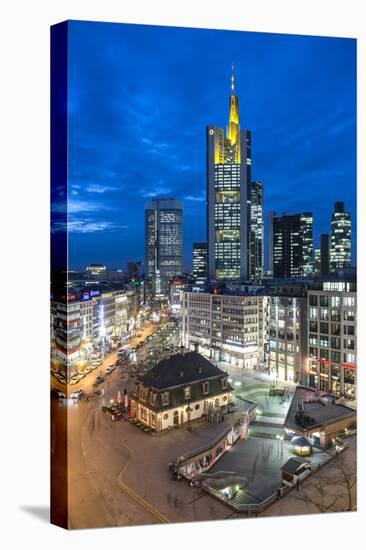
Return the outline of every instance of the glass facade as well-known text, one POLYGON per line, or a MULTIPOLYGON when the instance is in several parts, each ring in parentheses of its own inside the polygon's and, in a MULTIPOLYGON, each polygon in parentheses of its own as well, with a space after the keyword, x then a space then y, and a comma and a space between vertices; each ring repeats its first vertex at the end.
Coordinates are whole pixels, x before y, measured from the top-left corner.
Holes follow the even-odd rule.
POLYGON ((273 270, 273 276, 276 278, 299 278, 308 276, 313 273, 313 219, 311 213, 302 213, 293 215, 275 216, 271 217, 272 224, 273 270))
POLYGON ((167 294, 169 289, 169 282, 174 276, 182 274, 183 270, 183 243, 182 220, 182 207, 181 202, 174 199, 152 199, 145 204, 145 275, 152 285, 153 296, 158 296, 167 294))
POLYGON ((351 266, 351 219, 350 214, 344 211, 344 202, 336 202, 334 213, 332 214, 331 229, 330 258, 330 270, 333 272, 351 266))
POLYGON ((207 242, 200 242, 198 243, 193 243, 193 277, 195 281, 195 286, 199 290, 204 290, 207 284, 207 264, 208 266, 207 257, 207 242))

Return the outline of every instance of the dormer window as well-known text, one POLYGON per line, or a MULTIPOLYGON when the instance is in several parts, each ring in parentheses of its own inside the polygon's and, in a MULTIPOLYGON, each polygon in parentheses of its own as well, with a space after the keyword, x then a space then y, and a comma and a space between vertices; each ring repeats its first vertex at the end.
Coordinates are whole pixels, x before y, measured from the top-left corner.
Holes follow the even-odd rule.
POLYGON ((227 380, 227 378, 223 378, 221 379, 222 389, 227 389, 228 385, 227 380))
POLYGON ((151 393, 150 397, 150 401, 152 405, 154 405, 156 401, 156 393, 152 392, 154 393, 151 393))
POLYGON ((203 394, 206 395, 209 393, 209 382, 205 381, 207 382, 203 382, 202 386, 203 390, 203 394))
POLYGON ((185 400, 187 400, 191 398, 191 388, 190 386, 186 386, 185 388, 184 386, 184 396, 185 400))
POLYGON ((167 391, 162 393, 162 405, 164 406, 169 405, 169 391, 168 393, 167 391))

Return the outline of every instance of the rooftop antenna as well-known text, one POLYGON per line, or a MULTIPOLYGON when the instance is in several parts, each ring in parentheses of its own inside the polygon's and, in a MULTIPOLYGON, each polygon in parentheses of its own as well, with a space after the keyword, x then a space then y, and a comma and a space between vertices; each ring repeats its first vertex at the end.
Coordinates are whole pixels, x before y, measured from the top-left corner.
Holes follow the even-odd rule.
POLYGON ((234 68, 234 64, 232 64, 232 68, 231 85, 231 95, 235 95, 235 83, 234 68))

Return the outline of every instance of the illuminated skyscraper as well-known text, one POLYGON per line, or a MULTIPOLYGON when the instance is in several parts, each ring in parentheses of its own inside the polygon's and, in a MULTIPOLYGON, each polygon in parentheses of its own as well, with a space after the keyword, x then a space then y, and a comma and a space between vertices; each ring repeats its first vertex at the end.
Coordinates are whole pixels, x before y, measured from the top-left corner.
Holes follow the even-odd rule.
POLYGON ((274 214, 271 218, 272 222, 273 248, 272 256, 273 260, 273 278, 299 278, 308 276, 313 273, 313 221, 312 214, 307 212, 298 214, 290 215, 286 214, 281 217, 274 214))
POLYGON ((204 290, 207 285, 207 242, 197 242, 193 244, 193 277, 195 281, 195 285, 194 285, 197 290, 204 290))
POLYGON ((249 280, 249 240, 250 196, 248 188, 251 177, 250 132, 241 130, 239 123, 238 98, 235 93, 234 71, 232 71, 231 84, 231 93, 229 105, 229 120, 226 130, 226 136, 224 129, 214 126, 207 126, 207 230, 208 252, 208 270, 209 280, 249 280))
POLYGON ((336 202, 332 216, 331 225, 330 261, 330 270, 333 272, 351 266, 351 218, 350 213, 344 211, 344 202, 336 202))
POLYGON ((150 284, 153 298, 158 297, 168 294, 169 288, 169 282, 174 276, 182 274, 183 270, 183 249, 182 226, 182 205, 180 201, 170 198, 162 199, 153 199, 145 203, 145 277, 150 284))
POLYGON ((250 182, 249 188, 250 190, 250 221, 249 244, 249 280, 253 281, 257 281, 262 278, 264 271, 264 230, 263 207, 263 186, 260 181, 250 182))

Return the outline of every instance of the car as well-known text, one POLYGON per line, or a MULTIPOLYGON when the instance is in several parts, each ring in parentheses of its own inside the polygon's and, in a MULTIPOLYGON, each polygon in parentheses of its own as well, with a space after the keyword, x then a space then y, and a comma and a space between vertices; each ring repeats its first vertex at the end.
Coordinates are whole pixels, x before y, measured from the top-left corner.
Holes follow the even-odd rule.
POLYGON ((70 398, 73 399, 81 399, 85 393, 83 389, 79 389, 70 394, 70 398))
POLYGON ((100 384, 104 382, 104 380, 103 376, 97 376, 95 382, 98 384, 100 384))
POLYGON ((111 374, 113 372, 114 368, 115 367, 109 366, 105 369, 105 374, 111 374))
POLYGON ((80 381, 76 378, 71 378, 73 379, 69 380, 68 384, 70 385, 74 385, 78 383, 80 381))
POLYGON ((85 374, 90 374, 88 373, 92 372, 93 368, 90 366, 88 366, 84 371, 85 374))

